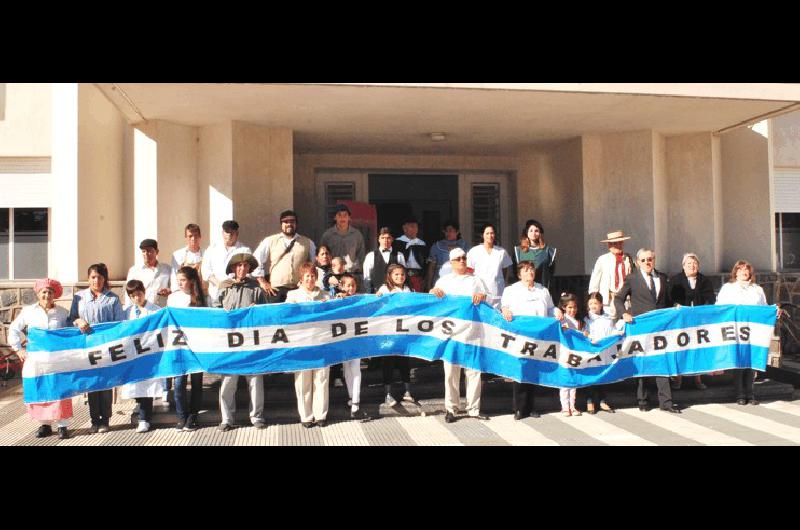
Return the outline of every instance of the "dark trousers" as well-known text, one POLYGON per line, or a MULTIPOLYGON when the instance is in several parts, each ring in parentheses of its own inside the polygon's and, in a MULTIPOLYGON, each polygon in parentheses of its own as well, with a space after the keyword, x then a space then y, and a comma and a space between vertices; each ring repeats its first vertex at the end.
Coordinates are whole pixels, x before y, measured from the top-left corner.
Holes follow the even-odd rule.
POLYGON ((147 398, 135 398, 136 401, 139 406, 139 421, 143 421, 150 422, 152 417, 153 405, 153 397, 147 398))
POLYGON ((513 408, 514 412, 520 412, 524 417, 534 411, 534 390, 536 385, 525 383, 512 382, 513 408))
POLYGON ((607 385, 594 385, 581 390, 586 393, 587 403, 591 403, 597 405, 602 402, 606 401, 606 391, 607 385))
POLYGON ((736 399, 754 399, 754 373, 753 369, 733 369, 731 372, 733 376, 736 392, 736 399))
POLYGON ((330 373, 329 378, 331 382, 337 379, 344 379, 343 372, 343 364, 338 364, 330 366, 330 373))
POLYGON ((181 420, 187 420, 190 414, 197 415, 202 405, 203 389, 203 372, 198 373, 194 373, 189 376, 185 375, 177 376, 174 381, 174 394, 177 417, 181 420), (187 391, 187 379, 191 377, 191 397, 189 407, 187 411, 186 395, 187 391))
POLYGON ((95 426, 99 426, 103 425, 108 426, 112 412, 113 390, 103 390, 105 391, 88 392, 88 398, 89 408, 91 420, 91 424, 95 426))
POLYGON ((393 382, 394 369, 397 368, 400 373, 401 379, 403 383, 410 383, 410 366, 408 357, 396 356, 381 357, 382 366, 383 384, 386 385, 391 385, 393 382))
POLYGON ((670 383, 668 377, 657 377, 653 378, 647 377, 643 377, 638 380, 637 398, 640 405, 646 404, 648 400, 647 380, 655 379, 658 390, 658 395, 659 407, 662 409, 668 409, 672 407, 672 399, 670 383))

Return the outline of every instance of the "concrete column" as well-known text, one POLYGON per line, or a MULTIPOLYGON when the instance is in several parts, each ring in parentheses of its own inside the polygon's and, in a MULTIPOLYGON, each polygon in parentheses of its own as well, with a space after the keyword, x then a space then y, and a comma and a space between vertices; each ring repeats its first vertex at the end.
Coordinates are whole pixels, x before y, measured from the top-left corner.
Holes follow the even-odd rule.
POLYGON ((129 243, 134 260, 128 265, 141 264, 143 260, 138 245, 144 239, 158 239, 158 219, 161 210, 158 206, 158 144, 156 140, 156 128, 150 124, 143 124, 134 129, 133 137, 133 192, 134 196, 132 222, 133 220, 133 239, 129 243))
POLYGON ((695 252, 701 260, 701 270, 707 274, 721 271, 722 245, 722 211, 719 154, 719 140, 710 133, 699 133, 666 137, 666 171, 668 178, 668 199, 670 207, 667 215, 669 238, 668 262, 660 260, 660 266, 675 274, 681 270, 681 260, 684 253, 695 252))
POLYGON ((662 253, 666 253, 665 231, 655 225, 664 218, 665 208, 662 197, 656 198, 656 193, 664 193, 663 156, 658 137, 650 130, 599 135, 586 135, 582 137, 583 189, 583 218, 585 265, 584 272, 589 275, 597 256, 607 251, 605 243, 600 243, 609 231, 622 229, 633 238, 626 243, 626 251, 633 255, 639 247, 654 248, 659 259, 656 266, 664 268, 661 258, 662 253))
POLYGON ((234 218, 241 224, 240 235, 242 241, 254 248, 267 235, 277 232, 279 228, 279 212, 293 207, 293 132, 288 129, 272 129, 241 122, 232 122, 232 169, 233 211, 234 218))
POLYGON ((51 237, 49 274, 64 283, 71 283, 79 280, 78 253, 78 85, 74 83, 61 83, 52 85, 52 159, 51 164, 52 180, 51 237))
POLYGON ((755 126, 751 128, 743 127, 721 135, 722 201, 725 206, 723 214, 723 239, 722 270, 730 270, 737 259, 746 259, 759 271, 774 271, 776 266, 774 211, 772 203, 772 163, 767 128, 755 126))
POLYGON ((224 221, 233 218, 233 194, 232 133, 232 122, 227 122, 220 124, 201 127, 199 133, 198 163, 197 214, 201 227, 208 226, 208 235, 204 236, 204 246, 222 241, 221 226, 224 221))

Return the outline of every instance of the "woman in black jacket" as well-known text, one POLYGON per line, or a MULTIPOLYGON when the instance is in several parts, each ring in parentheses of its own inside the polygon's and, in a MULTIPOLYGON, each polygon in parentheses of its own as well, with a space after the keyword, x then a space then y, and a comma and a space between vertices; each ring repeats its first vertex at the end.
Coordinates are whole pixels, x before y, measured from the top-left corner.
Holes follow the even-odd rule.
MULTIPOLYGON (((686 306, 711 305, 715 304, 716 298, 711 280, 699 272, 700 265, 698 256, 693 253, 688 253, 683 256, 682 265, 683 271, 670 279, 670 292, 673 303, 677 305, 686 306)), ((706 387, 702 382, 701 375, 695 375, 695 386, 703 391, 706 387)), ((673 379, 672 388, 677 389, 681 388, 682 377, 678 376, 673 379)))

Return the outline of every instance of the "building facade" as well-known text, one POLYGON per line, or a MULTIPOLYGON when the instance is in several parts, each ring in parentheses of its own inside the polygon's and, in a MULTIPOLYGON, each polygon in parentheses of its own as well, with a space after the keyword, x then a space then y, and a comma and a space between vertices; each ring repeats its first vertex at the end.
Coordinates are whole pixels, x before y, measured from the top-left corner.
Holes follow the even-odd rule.
POLYGON ((202 226, 204 247, 221 237, 221 222, 233 218, 241 223, 240 239, 252 246, 278 229, 278 212, 293 207, 300 217, 299 231, 317 241, 329 225, 336 200, 347 199, 376 204, 379 223, 398 228, 402 217, 416 215, 426 239, 441 238, 441 224, 450 217, 459 220, 465 240, 477 241, 478 226, 487 221, 499 226, 501 246, 516 245, 526 218, 543 222, 546 242, 558 248, 557 276, 588 275, 607 232, 622 229, 633 236, 628 248, 655 247, 661 270, 678 272, 682 255, 689 250, 700 255, 704 272, 721 274, 742 257, 764 272, 800 271, 800 111, 800 84, 654 84, 121 84, 0 84, 0 285, 17 289, 46 274, 71 285, 83 280, 89 263, 106 262, 113 279, 120 281, 139 256, 138 241, 148 238, 158 239, 163 260, 183 245, 183 226, 192 221, 202 226))

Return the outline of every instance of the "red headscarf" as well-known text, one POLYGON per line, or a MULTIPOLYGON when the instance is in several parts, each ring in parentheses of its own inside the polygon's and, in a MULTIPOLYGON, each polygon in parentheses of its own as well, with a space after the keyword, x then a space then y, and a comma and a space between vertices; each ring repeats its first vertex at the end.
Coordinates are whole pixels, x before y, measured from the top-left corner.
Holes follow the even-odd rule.
POLYGON ((40 279, 36 281, 34 286, 34 290, 37 295, 41 289, 48 288, 53 289, 54 293, 54 297, 57 299, 61 297, 63 293, 63 288, 60 282, 54 279, 48 278, 40 279))

